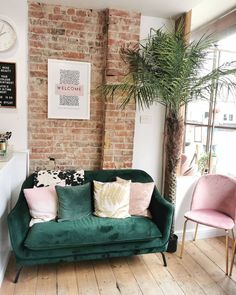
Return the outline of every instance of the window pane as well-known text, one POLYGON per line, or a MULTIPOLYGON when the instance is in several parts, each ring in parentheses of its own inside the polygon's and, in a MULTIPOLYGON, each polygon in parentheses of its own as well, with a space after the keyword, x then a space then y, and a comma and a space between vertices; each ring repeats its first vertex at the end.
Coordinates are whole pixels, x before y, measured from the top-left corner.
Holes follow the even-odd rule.
POLYGON ((214 130, 213 137, 212 155, 213 157, 211 161, 212 163, 211 172, 214 173, 218 173, 236 176, 236 156, 235 152, 236 142, 236 130, 223 129, 219 128, 215 128, 214 130))
POLYGON ((190 125, 186 125, 185 142, 184 154, 186 155, 189 166, 188 167, 192 166, 191 167, 195 166, 195 172, 199 171, 203 173, 205 169, 204 164, 208 165, 207 164, 206 153, 207 131, 207 127, 194 126, 190 125), (199 165, 200 162, 200 167, 199 165))
POLYGON ((200 101, 195 101, 187 104, 187 111, 186 122, 189 123, 195 123, 204 124, 208 124, 209 112, 209 101, 198 100, 200 101))
POLYGON ((236 103, 234 103, 231 101, 224 101, 226 102, 220 101, 218 100, 216 107, 215 120, 215 125, 218 126, 222 126, 235 127, 236 129, 236 103))
MULTIPOLYGON (((227 88, 225 87, 217 96, 216 110, 215 121, 215 125, 222 126, 226 126, 235 127, 236 129, 236 106, 235 93, 228 92, 227 88)), ((220 51, 220 66, 224 63, 236 60, 236 54, 231 52, 224 51, 220 51)), ((235 80, 235 78, 231 77, 230 78, 230 79, 235 80)))

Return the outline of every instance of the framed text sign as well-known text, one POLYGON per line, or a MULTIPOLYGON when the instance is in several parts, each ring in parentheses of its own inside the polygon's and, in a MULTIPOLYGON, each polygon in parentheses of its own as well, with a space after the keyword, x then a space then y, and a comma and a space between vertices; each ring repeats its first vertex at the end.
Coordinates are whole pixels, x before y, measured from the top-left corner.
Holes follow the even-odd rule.
POLYGON ((16 106, 16 63, 4 62, 0 62, 0 107, 11 107, 15 108, 16 106))
POLYGON ((69 61, 48 59, 48 118, 69 119, 90 119, 90 63, 85 62, 69 61))

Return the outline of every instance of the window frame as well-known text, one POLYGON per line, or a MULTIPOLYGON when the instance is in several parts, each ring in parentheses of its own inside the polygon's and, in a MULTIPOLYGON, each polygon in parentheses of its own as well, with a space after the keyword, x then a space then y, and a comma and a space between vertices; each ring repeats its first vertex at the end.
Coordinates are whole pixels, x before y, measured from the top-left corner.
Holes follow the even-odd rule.
MULTIPOLYGON (((186 142, 186 134, 187 126, 199 127, 203 127, 207 128, 206 149, 205 153, 209 155, 209 157, 206 174, 207 173, 211 173, 213 167, 212 166, 213 143, 214 131, 217 127, 217 129, 230 130, 235 130, 236 132, 236 125, 235 127, 231 126, 224 126, 216 124, 215 123, 216 108, 217 102, 217 94, 214 86, 213 88, 209 99, 208 120, 208 124, 204 123, 190 122, 187 120, 188 104, 186 105, 184 113, 184 132, 183 149, 182 147, 183 153, 185 152, 186 142)), ((228 51, 230 50, 220 49, 216 47, 213 50, 213 58, 212 69, 216 68, 219 65, 222 52, 231 52, 236 54, 236 52, 228 51)), ((214 84, 218 81, 213 81, 214 84)), ((228 120, 228 115, 226 120, 227 122, 228 120)), ((234 117, 233 113, 232 115, 231 113, 232 117, 234 117)))

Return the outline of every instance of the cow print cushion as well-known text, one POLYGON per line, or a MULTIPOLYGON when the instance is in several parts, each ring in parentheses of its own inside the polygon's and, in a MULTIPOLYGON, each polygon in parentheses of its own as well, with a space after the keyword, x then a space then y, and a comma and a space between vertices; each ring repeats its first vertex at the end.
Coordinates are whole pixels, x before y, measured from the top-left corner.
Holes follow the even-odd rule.
POLYGON ((65 184, 71 186, 79 185, 83 184, 84 180, 84 170, 70 170, 66 171, 60 170, 41 170, 34 173, 34 187, 45 187, 58 184, 63 180, 65 180, 65 184))

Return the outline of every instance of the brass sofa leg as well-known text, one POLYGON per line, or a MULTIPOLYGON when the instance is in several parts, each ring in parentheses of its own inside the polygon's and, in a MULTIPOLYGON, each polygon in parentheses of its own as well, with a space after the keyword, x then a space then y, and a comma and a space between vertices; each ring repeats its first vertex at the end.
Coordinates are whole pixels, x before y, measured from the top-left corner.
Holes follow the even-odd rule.
POLYGON ((166 268, 167 264, 165 256, 163 252, 161 252, 162 257, 163 259, 163 263, 166 268))
POLYGON ((20 266, 16 272, 15 279, 14 277, 13 283, 17 283, 22 269, 23 269, 23 266, 20 266))

